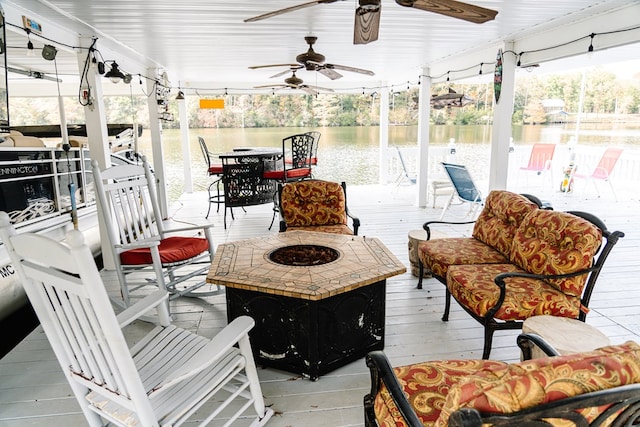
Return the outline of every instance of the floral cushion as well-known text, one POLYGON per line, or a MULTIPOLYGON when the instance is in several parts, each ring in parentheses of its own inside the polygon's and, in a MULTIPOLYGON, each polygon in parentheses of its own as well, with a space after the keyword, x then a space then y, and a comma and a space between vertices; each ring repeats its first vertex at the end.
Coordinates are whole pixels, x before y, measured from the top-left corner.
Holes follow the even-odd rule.
MULTIPOLYGON (((510 261, 526 271, 537 274, 566 274, 591 267, 595 256, 602 242, 602 231, 591 222, 568 213, 542 210, 537 210, 524 219, 514 237, 510 255, 510 261)), ((549 283, 568 295, 579 297, 586 282, 587 274, 575 277, 548 281, 549 283)))
MULTIPOLYGON (((439 418, 441 409, 452 386, 478 370, 492 368, 496 369, 507 365, 502 362, 482 360, 452 360, 450 361, 434 361, 394 368, 395 374, 399 380, 405 394, 408 398, 411 405, 425 426, 431 426, 439 418)), ((386 387, 384 385, 376 396, 374 407, 376 417, 381 427, 399 427, 406 426, 386 387)))
POLYGON ((301 231, 305 231, 320 232, 336 234, 344 234, 353 235, 353 231, 348 225, 340 224, 334 225, 309 226, 293 227, 287 227, 287 231, 292 231, 296 230, 301 231))
POLYGON ((511 192, 494 190, 486 197, 484 208, 475 223, 472 235, 473 237, 495 249, 504 255, 508 257, 511 251, 513 237, 524 219, 532 212, 538 210, 537 205, 521 195, 511 192))
POLYGON ((287 227, 302 227, 320 225, 334 225, 347 224, 346 205, 345 195, 342 187, 339 183, 317 180, 307 180, 285 184, 282 189, 281 204, 282 213, 287 227))
POLYGON ((499 252, 476 239, 471 237, 464 238, 448 238, 429 240, 421 242, 418 249, 419 257, 423 265, 435 275, 444 278, 446 277, 449 266, 456 265, 505 263, 509 261, 499 252))
MULTIPOLYGON (((580 298, 566 294, 541 280, 525 278, 511 278, 506 281, 506 297, 500 309, 493 316, 504 321, 517 320, 524 320, 535 315, 550 315, 564 317, 577 318, 580 310, 580 298)), ((451 295, 462 305, 481 317, 485 317, 488 311, 497 303, 500 294, 499 287, 493 282, 496 275, 506 272, 523 272, 523 270, 512 264, 487 264, 483 265, 462 265, 449 267, 446 282, 451 295)))
MULTIPOLYGON (((435 426, 446 426, 451 413, 462 407, 472 407, 482 412, 512 413, 524 409, 570 397, 629 384, 640 383, 640 346, 632 341, 621 345, 607 346, 591 352, 539 359, 508 365, 484 365, 472 375, 464 377, 450 389, 435 426)), ((604 406, 579 411, 591 421, 603 411, 604 406)))

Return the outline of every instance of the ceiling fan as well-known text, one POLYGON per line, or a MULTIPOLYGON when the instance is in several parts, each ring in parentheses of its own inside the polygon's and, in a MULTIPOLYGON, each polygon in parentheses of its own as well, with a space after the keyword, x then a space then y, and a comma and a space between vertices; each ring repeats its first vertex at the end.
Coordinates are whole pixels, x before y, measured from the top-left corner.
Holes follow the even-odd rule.
MULTIPOLYGON (((374 72, 365 69, 335 64, 325 63, 325 56, 314 51, 313 44, 317 41, 317 37, 313 36, 306 36, 305 39, 309 46, 307 51, 296 56, 297 64, 274 64, 248 67, 251 69, 255 69, 271 67, 287 67, 291 70, 304 68, 309 71, 316 71, 333 80, 343 77, 337 70, 352 72, 373 76, 374 72)), ((278 77, 287 73, 288 70, 270 77, 278 77)))
MULTIPOLYGON (((304 84, 303 80, 296 76, 296 69, 294 68, 285 72, 285 73, 291 71, 292 75, 284 80, 285 84, 268 85, 254 86, 254 88, 285 88, 298 89, 303 91, 311 95, 317 95, 319 91, 334 92, 333 89, 315 86, 304 84)), ((282 76, 282 73, 277 74, 282 76)))
MULTIPOLYGON (((454 0, 395 0, 398 5, 436 13, 460 19, 474 23, 483 23, 494 19, 498 12, 493 10, 454 0)), ((381 0, 358 0, 359 7, 355 10, 354 35, 354 44, 366 44, 378 39, 381 4, 381 0)), ((320 4, 332 3, 344 0, 313 0, 304 3, 245 19, 244 22, 252 22, 320 4)))

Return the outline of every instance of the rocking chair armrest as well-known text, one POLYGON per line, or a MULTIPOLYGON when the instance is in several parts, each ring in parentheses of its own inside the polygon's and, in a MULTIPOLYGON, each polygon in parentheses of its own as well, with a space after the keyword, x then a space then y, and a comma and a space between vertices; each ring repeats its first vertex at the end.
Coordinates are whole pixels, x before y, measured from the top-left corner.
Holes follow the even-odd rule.
POLYGON ((123 244, 116 244, 114 248, 124 251, 139 248, 149 248, 159 246, 161 240, 159 236, 146 239, 135 241, 129 243, 123 244))
POLYGON ((200 223, 193 223, 177 222, 174 220, 167 220, 162 222, 162 226, 165 233, 182 233, 192 231, 197 231, 202 230, 203 234, 207 229, 213 228, 214 224, 206 222, 200 223))
MULTIPOLYGON (((383 382, 408 427, 422 427, 423 425, 406 397, 389 361, 386 356, 382 351, 372 351, 366 355, 366 363, 370 370, 371 380, 371 389, 369 394, 365 396, 365 411, 373 411, 373 404, 383 382)), ((371 416, 376 416, 372 413, 371 416)))
POLYGON ((170 387, 194 376, 198 374, 212 365, 218 362, 219 358, 238 342, 244 338, 248 338, 248 333, 254 327, 255 322, 251 317, 245 316, 240 316, 227 325, 222 331, 212 338, 210 342, 198 351, 191 360, 180 368, 168 375, 160 385, 156 388, 155 392, 159 392, 163 389, 170 387))
POLYGON ((145 314, 156 307, 168 300, 169 294, 166 290, 158 290, 143 298, 143 299, 132 305, 117 315, 117 319, 120 326, 122 328, 145 314))

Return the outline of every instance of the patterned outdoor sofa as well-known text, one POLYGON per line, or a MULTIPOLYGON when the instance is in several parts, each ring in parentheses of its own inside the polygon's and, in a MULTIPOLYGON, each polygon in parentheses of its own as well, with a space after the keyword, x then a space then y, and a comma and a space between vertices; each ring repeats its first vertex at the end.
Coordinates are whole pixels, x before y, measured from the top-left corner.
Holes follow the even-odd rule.
MULTIPOLYGON (((582 212, 563 212, 541 209, 524 196, 506 191, 492 191, 486 199, 484 208, 475 223, 471 237, 435 239, 421 242, 419 248, 420 273, 418 287, 421 288, 423 268, 427 268, 446 288, 444 321, 448 320, 451 296, 475 319, 485 327, 483 359, 489 358, 494 331, 502 329, 521 329, 523 321, 529 317, 542 314, 585 320, 592 291, 605 260, 613 247, 624 234, 618 231, 609 232, 603 222, 593 215, 582 212)), ((432 221, 422 225, 430 237, 430 226, 448 222, 432 221)))
MULTIPOLYGON (((602 426, 615 425, 626 426, 637 425, 640 418, 640 345, 630 341, 624 344, 603 347, 592 352, 536 359, 513 364, 489 360, 448 360, 430 361, 392 368, 383 351, 371 352, 366 359, 371 375, 371 390, 364 398, 365 425, 369 427, 476 426, 602 426)), ((533 338, 537 344, 544 343, 540 337, 522 333, 517 339, 523 351, 533 338)), ((550 347, 542 345, 549 355, 555 354, 550 347)))
POLYGON ((278 190, 280 202, 280 231, 297 230, 357 235, 360 224, 360 219, 352 215, 348 208, 346 198, 346 184, 313 179, 287 183, 279 186, 278 190), (351 218, 353 230, 348 226, 348 218, 351 218))

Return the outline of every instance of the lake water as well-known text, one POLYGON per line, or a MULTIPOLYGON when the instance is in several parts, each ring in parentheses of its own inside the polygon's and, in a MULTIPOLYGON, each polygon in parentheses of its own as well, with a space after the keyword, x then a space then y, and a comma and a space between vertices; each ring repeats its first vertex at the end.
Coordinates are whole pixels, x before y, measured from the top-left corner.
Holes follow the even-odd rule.
MULTIPOLYGON (((346 181, 350 186, 379 183, 379 127, 333 127, 312 129, 290 127, 286 128, 258 128, 190 129, 189 136, 192 160, 192 172, 195 191, 204 190, 211 181, 206 172, 197 137, 202 135, 211 150, 217 152, 231 151, 236 146, 260 146, 280 148, 282 139, 287 136, 312 130, 319 130, 322 134, 318 151, 319 163, 313 174, 316 178, 337 181, 346 181)), ((466 165, 474 176, 485 175, 488 168, 492 127, 488 125, 468 125, 464 126, 434 125, 430 128, 430 145, 444 148, 452 137, 456 140, 456 161, 466 165)), ((627 151, 640 151, 640 123, 617 123, 613 124, 582 124, 577 139, 581 146, 621 146, 627 151)), ((551 126, 527 125, 513 127, 513 137, 516 150, 526 148, 534 143, 554 143, 565 147, 572 137, 576 137, 575 124, 551 126)), ((179 129, 164 129, 163 140, 169 197, 173 202, 183 191, 182 152, 179 129)), ((402 147, 417 146, 417 126, 390 126, 389 131, 389 147, 398 146, 402 147)), ((139 141, 139 149, 143 154, 151 155, 150 133, 146 129, 139 141)))

